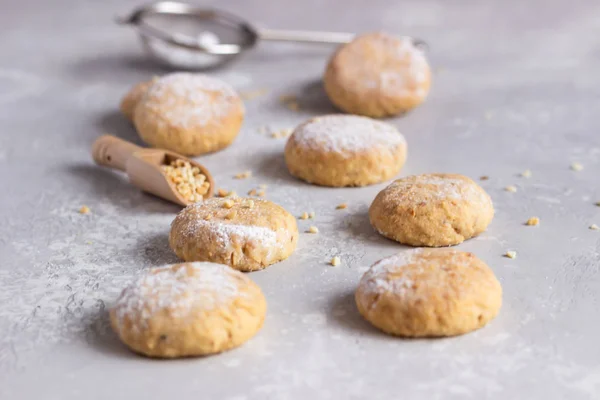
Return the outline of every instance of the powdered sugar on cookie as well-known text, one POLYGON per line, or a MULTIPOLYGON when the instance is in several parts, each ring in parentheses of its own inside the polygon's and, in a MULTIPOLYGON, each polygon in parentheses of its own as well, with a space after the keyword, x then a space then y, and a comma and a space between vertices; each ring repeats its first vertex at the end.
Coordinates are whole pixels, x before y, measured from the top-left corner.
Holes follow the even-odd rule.
POLYGON ((185 128, 204 126, 215 118, 221 118, 229 115, 237 104, 238 95, 232 87, 223 81, 201 74, 183 73, 170 74, 156 80, 148 90, 142 100, 147 108, 160 114, 174 126, 185 128))
POLYGON ((460 175, 446 174, 424 174, 406 177, 392 183, 389 187, 393 196, 397 196, 404 201, 419 202, 423 202, 445 200, 457 200, 481 203, 490 203, 489 196, 476 184, 472 181, 460 175))
POLYGON ((384 150, 389 149, 395 149, 406 144, 405 137, 391 125, 365 117, 345 115, 329 115, 315 118, 297 128, 294 132, 290 140, 295 140, 298 145, 319 150, 329 151, 339 153, 354 153, 379 148, 384 150))
POLYGON ((119 325, 123 324, 126 319, 139 321, 143 325, 157 313, 162 312, 168 312, 173 317, 185 319, 205 310, 210 310, 228 303, 240 296, 239 285, 247 279, 244 275, 224 265, 204 262, 196 262, 156 268, 149 271, 124 290, 113 307, 119 325))

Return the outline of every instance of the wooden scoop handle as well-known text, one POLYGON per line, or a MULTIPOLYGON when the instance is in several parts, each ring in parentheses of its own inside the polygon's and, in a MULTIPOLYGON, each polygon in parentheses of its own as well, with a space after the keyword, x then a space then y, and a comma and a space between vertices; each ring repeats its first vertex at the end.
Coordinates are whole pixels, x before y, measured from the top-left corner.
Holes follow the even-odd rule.
POLYGON ((142 150, 142 148, 134 144, 111 135, 103 135, 95 141, 92 147, 92 157, 97 164, 112 168, 118 169, 122 171, 126 171, 126 163, 130 156, 137 151, 142 150))

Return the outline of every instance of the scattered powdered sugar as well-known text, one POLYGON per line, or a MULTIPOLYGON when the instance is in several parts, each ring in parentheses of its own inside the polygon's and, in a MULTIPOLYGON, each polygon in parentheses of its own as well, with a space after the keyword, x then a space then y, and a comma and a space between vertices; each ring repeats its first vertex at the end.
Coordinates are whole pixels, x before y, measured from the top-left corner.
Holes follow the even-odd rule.
POLYGON ((178 127, 187 128, 201 127, 227 115, 232 112, 235 103, 242 104, 235 90, 228 84, 218 79, 202 74, 180 72, 170 74, 156 80, 146 93, 140 104, 144 104, 146 108, 168 120, 170 124, 178 127))
POLYGON ((365 85, 370 88, 376 88, 391 96, 404 95, 415 95, 418 97, 425 97, 426 91, 422 89, 421 85, 426 83, 429 67, 427 60, 422 50, 415 46, 411 37, 395 37, 381 33, 373 43, 376 52, 383 55, 382 59, 386 60, 386 65, 392 65, 392 68, 379 65, 373 66, 373 70, 380 69, 377 74, 365 82, 365 85))
POLYGON ((331 115, 316 118, 301 126, 294 132, 293 137, 298 145, 314 149, 341 153, 346 152, 357 152, 380 148, 387 149, 394 151, 399 146, 403 146, 406 142, 404 136, 394 127, 388 124, 365 117, 346 115, 331 115))
POLYGON ((229 223, 224 221, 202 220, 194 220, 187 228, 187 236, 193 236, 201 229, 214 233, 221 244, 227 247, 231 246, 233 242, 239 240, 256 242, 267 248, 270 248, 278 245, 277 240, 277 234, 274 230, 264 227, 229 223))
POLYGON ((448 174, 422 174, 399 179, 388 186, 389 190, 408 201, 444 200, 448 199, 459 200, 482 203, 490 203, 490 200, 486 193, 475 183, 465 178, 460 178, 460 176, 448 174), (434 186, 434 188, 423 189, 424 186, 434 186))
POLYGON ((393 292, 399 294, 403 294, 408 289, 412 288, 413 282, 410 278, 406 277, 401 279, 387 280, 388 274, 395 272, 407 265, 415 262, 416 258, 422 254, 422 249, 418 248, 411 250, 405 251, 380 260, 371 266, 371 267, 363 276, 361 280, 360 287, 368 293, 374 293, 393 292))
POLYGON ((195 311, 210 310, 233 301, 235 297, 240 295, 239 284, 236 275, 244 276, 242 274, 224 265, 206 262, 195 262, 171 266, 159 267, 149 271, 124 290, 115 305, 115 311, 118 321, 121 325, 125 317, 138 317, 143 324, 157 313, 166 310, 172 317, 184 319, 193 316, 195 311))

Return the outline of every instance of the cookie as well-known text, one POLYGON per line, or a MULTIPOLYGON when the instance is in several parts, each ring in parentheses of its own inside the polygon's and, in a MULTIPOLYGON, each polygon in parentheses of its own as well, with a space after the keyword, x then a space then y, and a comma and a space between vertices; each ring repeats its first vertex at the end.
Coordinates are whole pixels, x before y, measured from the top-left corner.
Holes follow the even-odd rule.
POLYGON ((329 61, 323 78, 325 90, 332 103, 345 112, 377 118, 397 115, 416 107, 424 101, 429 91, 431 80, 431 71, 426 58, 422 51, 415 46, 411 38, 394 36, 383 33, 368 33, 357 37, 351 42, 340 47, 329 61))
POLYGON ((240 345, 256 334, 263 324, 266 311, 266 300, 260 288, 247 276, 224 265, 209 263, 186 263, 147 270, 141 277, 124 289, 110 312, 111 325, 121 340, 135 352, 152 357, 170 358, 205 355, 222 352, 240 345))
POLYGON ((388 180, 397 174, 405 163, 407 151, 405 138, 391 125, 365 117, 345 115, 327 115, 314 118, 297 127, 289 138, 285 148, 285 159, 288 170, 293 175, 310 183, 326 186, 340 187, 345 186, 363 186, 388 180))
POLYGON ((134 109, 134 124, 142 140, 152 146, 166 149, 190 156, 195 156, 223 149, 232 143, 240 131, 245 112, 242 100, 232 87, 220 80, 202 74, 186 73, 174 73, 162 77, 153 82, 134 109))
POLYGON ((493 219, 494 209, 490 197, 482 188, 469 178, 456 174, 422 174, 403 178, 395 181, 379 193, 370 206, 369 217, 373 227, 384 236, 407 245, 434 247, 456 245, 485 231, 493 219))
POLYGON ((256 271, 287 258, 296 248, 299 235, 295 218, 283 208, 267 200, 235 197, 213 198, 188 206, 177 215, 171 226, 169 241, 171 247, 178 257, 186 261, 208 261, 226 264, 240 271, 256 271))
POLYGON ((127 93, 123 98, 120 104, 120 109, 122 113, 125 117, 131 121, 133 121, 135 109, 137 105, 149 88, 157 78, 153 78, 152 80, 141 82, 137 84, 127 92, 127 93))
POLYGON ((374 326, 389 334, 407 337, 436 337, 460 335, 480 328, 496 317, 502 305, 502 289, 492 270, 482 261, 472 254, 451 249, 414 249, 377 261, 362 277, 355 294, 356 304, 361 315, 374 326))

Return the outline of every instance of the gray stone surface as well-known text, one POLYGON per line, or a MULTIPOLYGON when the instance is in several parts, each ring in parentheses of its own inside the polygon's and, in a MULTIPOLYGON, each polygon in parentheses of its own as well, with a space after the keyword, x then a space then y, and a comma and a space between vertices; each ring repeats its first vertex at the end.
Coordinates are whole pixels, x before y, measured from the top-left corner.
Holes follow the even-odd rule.
POLYGON ((134 5, 123 1, 3 1, 0 14, 0 178, 0 399, 305 399, 470 398, 591 399, 600 397, 599 297, 600 233, 587 228, 600 220, 598 173, 600 169, 600 79, 600 4, 596 1, 347 1, 207 2, 275 27, 360 31, 380 29, 423 37, 431 44, 430 58, 435 70, 432 94, 425 105, 402 118, 390 120, 407 136, 410 157, 403 174, 451 170, 471 176, 490 175, 482 184, 494 199, 498 214, 487 233, 458 247, 475 253, 491 265, 504 286, 504 305, 499 317, 483 330, 460 337, 440 340, 402 340, 382 335, 359 318, 351 295, 365 267, 404 248, 373 233, 365 210, 382 185, 359 189, 331 189, 308 186, 289 177, 282 161, 283 142, 258 133, 259 126, 290 127, 313 115, 332 111, 318 83, 331 48, 265 44, 227 69, 211 72, 241 90, 269 88, 269 95, 248 102, 248 116, 239 139, 229 149, 200 159, 213 170, 219 186, 243 192, 261 183, 269 183, 268 196, 295 214, 314 209, 320 235, 302 235, 297 251, 290 259, 251 276, 263 287, 270 306, 266 323, 259 335, 243 347, 219 356, 164 362, 134 356, 119 343, 107 324, 106 310, 126 282, 139 271, 176 260, 166 244, 169 224, 178 209, 130 187, 122 175, 92 165, 88 149, 95 137, 107 131, 137 142, 133 129, 117 112, 118 101, 131 84, 163 71, 144 61, 134 33, 114 25, 110 18, 134 5), (299 94, 302 111, 293 113, 278 102, 279 94, 299 94), (255 172, 252 180, 234 181, 231 176, 247 168, 255 172), (525 227, 522 223, 533 214, 542 218, 539 227, 525 227), (341 255, 342 265, 334 269, 325 263, 334 255, 341 255), (519 252, 516 260, 501 257, 509 248, 519 252), (573 173, 568 165, 580 161, 586 169, 573 173), (348 210, 334 211, 335 204, 348 200, 348 210), (88 216, 77 213, 83 203, 93 210, 88 216), (502 191, 509 183, 518 186, 517 194, 502 191), (526 168, 534 173, 529 180, 517 176, 526 168))

